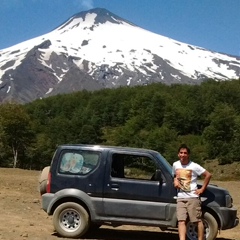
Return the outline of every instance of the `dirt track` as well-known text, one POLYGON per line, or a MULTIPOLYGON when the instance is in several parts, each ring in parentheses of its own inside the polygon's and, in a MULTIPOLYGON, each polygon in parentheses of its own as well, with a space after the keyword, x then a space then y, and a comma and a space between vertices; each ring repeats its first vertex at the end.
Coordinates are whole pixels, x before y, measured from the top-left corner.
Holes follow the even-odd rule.
MULTIPOLYGON (((52 222, 52 218, 47 216, 47 215, 41 208, 41 199, 38 190, 38 179, 40 172, 36 171, 23 170, 19 169, 10 169, 0 168, 0 206, 1 210, 0 219, 0 239, 13 240, 29 239, 30 240, 58 240, 63 238, 57 236, 53 229, 52 222)), ((162 232, 157 228, 125 226, 115 228, 107 227, 102 227, 97 231, 88 235, 85 239, 92 240, 145 240, 149 239, 154 240, 177 240, 178 238, 177 232, 162 232)), ((238 210, 240 216, 240 181, 222 182, 211 181, 229 190, 234 200, 234 205, 238 210)), ((240 240, 240 225, 233 229, 220 232, 217 239, 220 240, 240 240)))

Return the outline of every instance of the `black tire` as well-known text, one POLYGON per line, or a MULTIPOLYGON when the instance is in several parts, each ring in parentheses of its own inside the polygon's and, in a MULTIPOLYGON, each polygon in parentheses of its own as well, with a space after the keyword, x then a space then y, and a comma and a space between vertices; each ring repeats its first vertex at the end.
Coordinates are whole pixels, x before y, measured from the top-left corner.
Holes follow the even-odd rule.
POLYGON ((101 226, 101 224, 95 223, 90 223, 90 226, 88 232, 92 233, 93 232, 97 231, 101 226))
POLYGON ((45 192, 46 194, 46 189, 47 185, 48 175, 50 168, 50 166, 48 166, 43 169, 39 178, 39 191, 42 196, 45 192))
MULTIPOLYGON (((210 213, 206 212, 204 213, 203 214, 203 222, 205 230, 204 231, 204 239, 209 240, 215 240, 218 233, 218 224, 216 220, 210 213)), ((197 235, 198 237, 197 229, 198 231, 197 225, 196 223, 192 223, 188 222, 187 225, 187 236, 189 240, 196 240, 198 239, 197 235)))
POLYGON ((53 224, 56 231, 60 236, 68 238, 77 238, 83 236, 88 230, 90 226, 89 214, 88 213, 82 206, 76 203, 72 202, 67 202, 62 204, 57 207, 53 214, 53 224))

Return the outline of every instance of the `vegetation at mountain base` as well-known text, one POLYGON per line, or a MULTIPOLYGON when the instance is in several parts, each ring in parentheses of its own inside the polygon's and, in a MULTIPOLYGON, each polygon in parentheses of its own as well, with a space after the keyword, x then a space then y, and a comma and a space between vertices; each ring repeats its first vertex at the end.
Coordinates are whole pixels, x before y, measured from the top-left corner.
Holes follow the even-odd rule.
POLYGON ((187 85, 183 84, 165 85, 160 83, 146 86, 124 87, 113 89, 108 89, 92 92, 84 91, 60 95, 38 100, 24 105, 13 103, 7 103, 0 105, 0 167, 17 167, 31 169, 40 169, 49 164, 57 145, 78 143, 128 146, 153 149, 158 151, 171 163, 177 159, 177 149, 180 143, 185 143, 189 145, 192 151, 191 156, 193 160, 202 164, 210 159, 217 159, 218 163, 222 165, 240 161, 240 80, 224 81, 216 81, 211 79, 199 85, 187 85))

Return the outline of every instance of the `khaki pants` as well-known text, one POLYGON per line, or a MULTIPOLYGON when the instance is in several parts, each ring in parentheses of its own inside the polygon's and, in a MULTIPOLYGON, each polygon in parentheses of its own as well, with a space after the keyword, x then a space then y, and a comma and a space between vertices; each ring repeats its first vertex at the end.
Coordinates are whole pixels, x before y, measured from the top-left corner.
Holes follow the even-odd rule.
POLYGON ((201 200, 198 198, 186 198, 182 199, 180 198, 178 199, 177 200, 177 217, 178 221, 186 221, 188 216, 190 220, 190 222, 199 222, 202 216, 201 204, 201 200))

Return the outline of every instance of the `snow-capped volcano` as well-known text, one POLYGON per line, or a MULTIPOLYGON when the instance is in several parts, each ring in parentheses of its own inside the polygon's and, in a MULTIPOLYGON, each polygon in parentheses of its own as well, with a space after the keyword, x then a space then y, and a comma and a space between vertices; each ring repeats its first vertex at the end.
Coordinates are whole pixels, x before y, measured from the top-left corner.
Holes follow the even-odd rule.
POLYGON ((15 101, 23 103, 60 93, 67 93, 84 89, 93 90, 123 86, 145 85, 155 82, 162 82, 167 84, 180 83, 198 84, 204 80, 210 78, 221 80, 235 79, 240 77, 240 58, 206 50, 202 48, 184 43, 147 31, 127 21, 104 9, 97 8, 77 14, 49 33, 13 46, 0 51, 0 101, 15 101))

